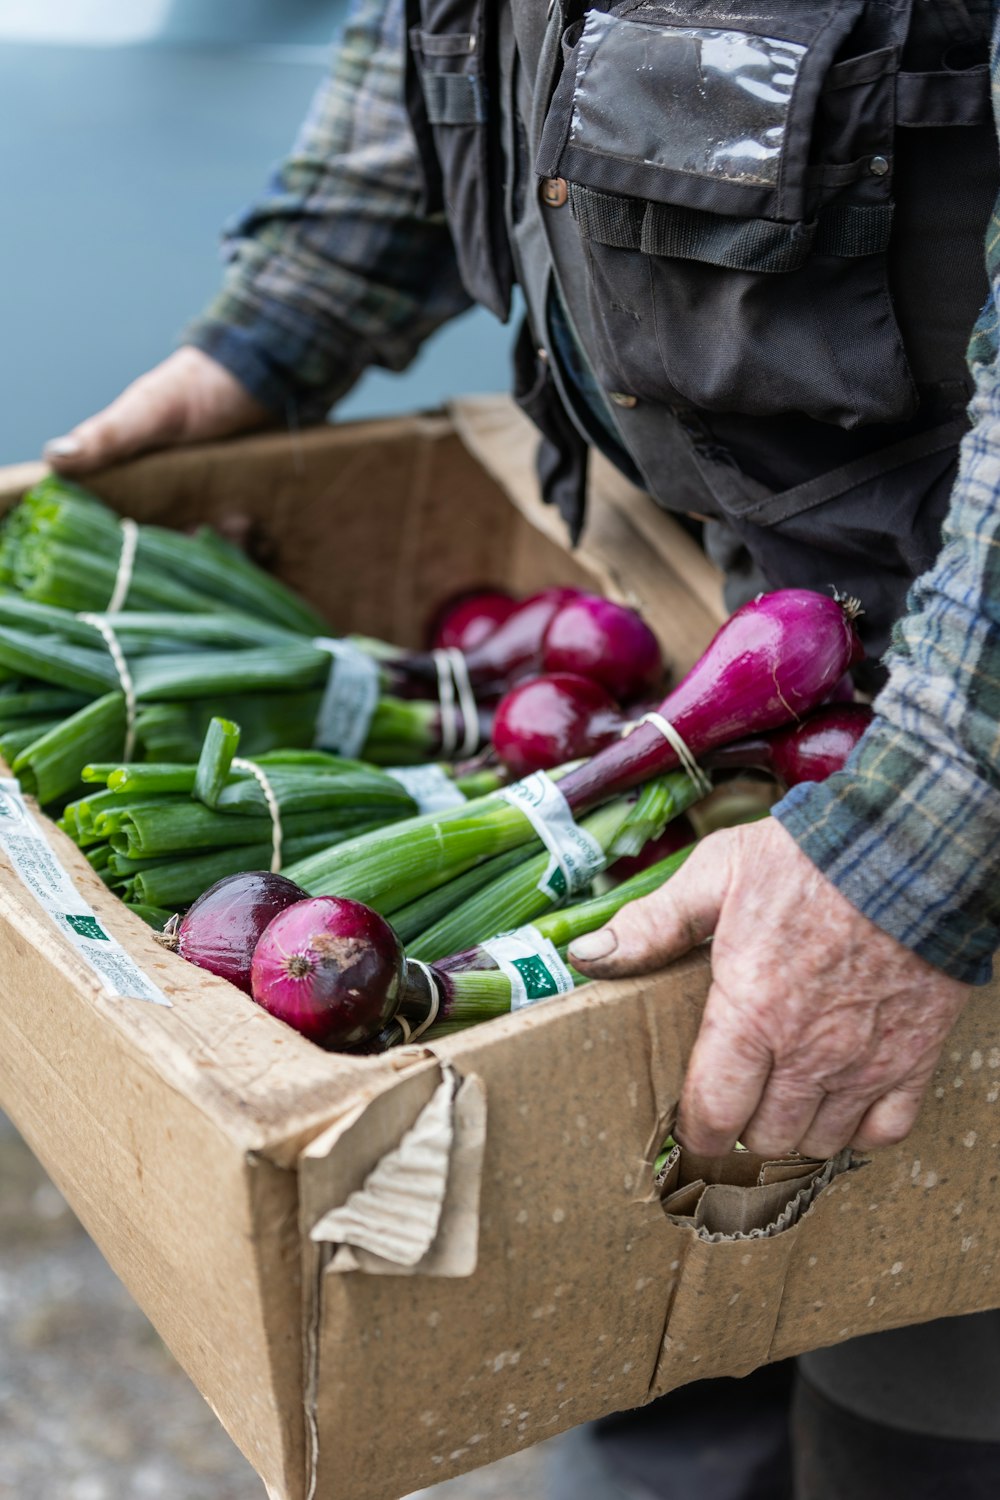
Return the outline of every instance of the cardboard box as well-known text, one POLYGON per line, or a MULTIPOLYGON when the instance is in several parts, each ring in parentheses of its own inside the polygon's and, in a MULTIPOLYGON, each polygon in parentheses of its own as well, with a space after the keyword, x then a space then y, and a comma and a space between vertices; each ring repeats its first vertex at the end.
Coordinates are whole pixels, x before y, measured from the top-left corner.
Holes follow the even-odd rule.
MULTIPOLYGON (((273 1020, 233 988, 174 959, 104 888, 72 844, 47 823, 50 844, 104 923, 172 999, 172 1008, 109 998, 8 868, 0 868, 0 1099, 110 1261, 278 1500, 390 1500, 610 1411, 635 1406, 692 1378, 745 1372, 763 1362, 881 1328, 1000 1304, 997 1140, 1000 1091, 1000 1009, 996 986, 977 992, 951 1039, 918 1126, 909 1141, 866 1162, 717 1164, 674 1159, 656 1184, 652 1164, 672 1118, 707 986, 707 960, 699 954, 651 980, 599 985, 445 1040, 374 1059, 329 1057, 273 1020), (377 1167, 399 1214, 401 1247, 377 1233, 351 1252, 336 1248, 345 1203, 377 1167), (407 1215, 405 1155, 420 1146, 437 1187, 431 1218, 407 1215)), ((532 493, 529 434, 505 402, 481 402, 453 414, 226 443, 132 462, 94 484, 108 502, 141 518, 175 524, 249 516, 270 545, 277 570, 327 612, 333 625, 415 642, 434 602, 459 587, 493 580, 522 590, 553 582, 584 583, 638 598, 681 669, 695 657, 721 616, 718 580, 683 531, 602 468, 585 545, 572 555, 532 493)), ((37 476, 28 465, 0 476, 5 504, 37 476)))

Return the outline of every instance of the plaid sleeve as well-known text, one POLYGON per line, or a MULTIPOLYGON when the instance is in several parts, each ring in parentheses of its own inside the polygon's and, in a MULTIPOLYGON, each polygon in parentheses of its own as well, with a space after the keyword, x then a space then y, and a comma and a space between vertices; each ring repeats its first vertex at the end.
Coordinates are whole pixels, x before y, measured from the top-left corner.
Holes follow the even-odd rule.
MULTIPOLYGON (((963 444, 941 551, 933 568, 914 584, 888 656, 889 682, 875 703, 877 717, 843 770, 823 784, 796 787, 773 810, 803 850, 855 906, 887 932, 954 977, 973 983, 987 982, 1000 940, 1000 365, 996 351, 1000 301, 1000 199, 987 232, 986 255, 992 293, 973 333, 969 357, 976 383, 971 412, 974 425, 963 444)), ((993 42, 994 111, 1000 120, 1000 20, 993 42)))
POLYGON ((226 366, 262 403, 277 413, 304 421, 319 420, 369 364, 402 370, 434 329, 470 305, 459 279, 450 234, 443 218, 421 215, 422 183, 418 155, 404 105, 404 0, 355 0, 329 76, 320 89, 289 157, 277 168, 264 195, 227 229, 224 251, 228 262, 223 289, 182 336, 226 366))

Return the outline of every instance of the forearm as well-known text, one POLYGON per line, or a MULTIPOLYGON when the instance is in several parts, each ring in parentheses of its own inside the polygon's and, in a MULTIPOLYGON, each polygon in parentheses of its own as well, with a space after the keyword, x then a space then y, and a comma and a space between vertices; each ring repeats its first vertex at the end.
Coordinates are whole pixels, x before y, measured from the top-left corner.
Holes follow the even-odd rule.
POLYGON ((432 331, 470 305, 458 277, 449 231, 443 220, 422 216, 420 167, 403 100, 404 26, 401 0, 359 0, 348 22, 330 75, 318 93, 292 153, 277 171, 266 194, 229 231, 226 247, 229 262, 223 289, 184 336, 228 368, 258 400, 280 417, 317 420, 371 363, 401 370, 432 331))

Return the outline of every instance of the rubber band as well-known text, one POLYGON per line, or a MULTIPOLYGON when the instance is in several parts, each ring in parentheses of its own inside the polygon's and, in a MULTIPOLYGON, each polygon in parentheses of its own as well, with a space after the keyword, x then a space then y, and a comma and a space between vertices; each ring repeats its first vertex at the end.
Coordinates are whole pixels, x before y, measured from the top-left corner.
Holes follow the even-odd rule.
MULTIPOLYGON (((438 1016, 440 1007, 440 990, 436 979, 428 965, 419 960, 408 958, 407 962, 410 966, 414 966, 422 971, 427 981, 430 994, 430 1007, 427 1015, 410 1031, 410 1035, 406 1038, 406 1042, 414 1042, 433 1025, 438 1016)), ((397 1020, 403 1019, 397 1016, 397 1020)))
POLYGON ((121 547, 116 577, 111 597, 104 613, 116 614, 121 611, 125 603, 131 585, 139 535, 139 528, 135 520, 125 517, 120 521, 121 537, 121 547))
POLYGON ((437 649, 432 654, 438 680, 438 693, 440 708, 441 738, 441 754, 446 759, 450 759, 456 750, 458 742, 458 718, 455 697, 455 685, 449 651, 445 649, 437 649))
POLYGON ((123 760, 128 763, 132 757, 135 741, 135 723, 137 710, 135 689, 125 656, 114 630, 108 620, 102 615, 82 611, 76 616, 79 620, 97 630, 104 640, 114 665, 125 700, 126 726, 123 760))
POLYGON ((398 1025, 403 1033, 402 1041, 398 1045, 406 1045, 410 1042, 412 1035, 412 1029, 406 1018, 401 1015, 397 1015, 393 1018, 394 1024, 398 1025))
POLYGON ((649 724, 658 730, 676 752, 682 768, 688 775, 701 795, 706 797, 714 788, 711 780, 698 764, 692 752, 676 728, 660 713, 654 711, 644 715, 635 727, 645 724, 649 724))
POLYGON ((462 757, 466 758, 475 753, 479 743, 479 708, 472 685, 464 652, 457 648, 447 648, 446 652, 451 668, 463 721, 464 738, 461 750, 462 757))
POLYGON ((270 873, 279 873, 282 867, 283 832, 279 801, 265 772, 256 762, 240 757, 234 757, 231 763, 233 769, 248 772, 257 781, 263 793, 272 822, 272 855, 270 867, 270 873))

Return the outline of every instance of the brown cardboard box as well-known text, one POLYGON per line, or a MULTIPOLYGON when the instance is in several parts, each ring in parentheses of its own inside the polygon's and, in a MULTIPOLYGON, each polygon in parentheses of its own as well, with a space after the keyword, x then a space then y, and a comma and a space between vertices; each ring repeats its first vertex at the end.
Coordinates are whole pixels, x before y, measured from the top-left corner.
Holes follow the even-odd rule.
MULTIPOLYGON (((1000 1091, 1000 1008, 995 987, 977 993, 952 1038, 917 1128, 906 1144, 866 1162, 716 1164, 674 1158, 654 1185, 653 1161, 670 1123, 707 986, 707 963, 700 955, 649 981, 599 985, 440 1042, 365 1061, 323 1055, 231 988, 162 951, 54 827, 45 825, 52 846, 105 923, 172 999, 172 1009, 108 997, 7 868, 0 865, 0 1100, 232 1435, 280 1500, 388 1500, 699 1376, 742 1373, 765 1361, 876 1329, 1000 1304, 997 1140, 1000 1091), (378 1166, 398 1246, 380 1231, 345 1251, 342 1208, 378 1166), (421 1149, 439 1188, 430 1219, 407 1215, 405 1153, 421 1149)), ((681 530, 602 469, 585 546, 568 555, 556 521, 532 497, 529 436, 505 402, 479 402, 454 414, 244 441, 140 460, 104 476, 94 487, 123 511, 176 525, 242 514, 267 536, 278 571, 330 614, 331 625, 415 641, 432 604, 458 587, 493 580, 519 588, 578 581, 637 597, 681 668, 694 658, 721 616, 718 580, 681 530)), ((37 472, 30 466, 0 475, 8 504, 37 472)))

